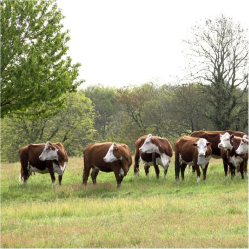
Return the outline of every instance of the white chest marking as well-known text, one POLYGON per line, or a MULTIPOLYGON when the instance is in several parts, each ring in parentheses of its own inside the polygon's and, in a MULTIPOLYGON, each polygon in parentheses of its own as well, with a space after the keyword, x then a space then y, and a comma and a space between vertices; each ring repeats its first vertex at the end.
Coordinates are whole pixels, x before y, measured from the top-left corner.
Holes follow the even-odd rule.
POLYGON ((198 156, 198 159, 197 164, 202 167, 203 170, 209 162, 209 161, 211 157, 211 155, 207 157, 203 156, 198 156))
POLYGON ((240 163, 244 160, 240 157, 238 156, 236 157, 234 156, 229 158, 229 162, 231 163, 236 167, 240 165, 240 163))

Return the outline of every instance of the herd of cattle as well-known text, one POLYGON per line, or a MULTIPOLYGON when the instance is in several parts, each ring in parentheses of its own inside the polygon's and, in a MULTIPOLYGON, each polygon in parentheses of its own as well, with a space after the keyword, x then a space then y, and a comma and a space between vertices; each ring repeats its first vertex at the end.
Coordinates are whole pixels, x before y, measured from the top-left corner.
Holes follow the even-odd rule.
MULTIPOLYGON (((235 169, 241 173, 241 178, 244 179, 244 173, 247 173, 248 149, 249 138, 245 133, 237 131, 225 130, 227 131, 195 131, 189 136, 184 136, 177 139, 174 144, 175 152, 175 177, 178 182, 180 171, 182 180, 184 180, 184 172, 187 165, 191 165, 193 170, 197 172, 197 182, 200 182, 200 167, 202 168, 203 174, 203 180, 206 180, 206 175, 207 169, 211 156, 218 158, 222 158, 224 166, 225 176, 226 178, 229 166, 232 179, 235 174, 235 169)), ((86 185, 91 169, 91 177, 94 184, 96 183, 96 179, 99 171, 108 172, 114 172, 117 183, 117 187, 119 187, 124 177, 127 173, 132 163, 132 159, 129 147, 125 144, 108 142, 90 144, 83 150, 84 161, 83 180, 83 184, 86 185)), ((30 144, 23 147, 19 150, 19 155, 21 164, 20 183, 27 183, 28 178, 35 172, 42 173, 50 173, 53 187, 55 184, 55 172, 59 175, 58 180, 60 185, 68 160, 67 152, 61 143, 52 143, 48 142, 45 144, 30 144)), ((150 166, 154 166, 157 177, 159 179, 159 165, 163 167, 164 171, 164 178, 166 178, 167 171, 173 154, 172 146, 166 138, 157 137, 150 134, 141 137, 135 142, 134 171, 134 175, 139 175, 139 161, 141 160, 144 164, 145 173, 149 178, 149 170, 150 166)))

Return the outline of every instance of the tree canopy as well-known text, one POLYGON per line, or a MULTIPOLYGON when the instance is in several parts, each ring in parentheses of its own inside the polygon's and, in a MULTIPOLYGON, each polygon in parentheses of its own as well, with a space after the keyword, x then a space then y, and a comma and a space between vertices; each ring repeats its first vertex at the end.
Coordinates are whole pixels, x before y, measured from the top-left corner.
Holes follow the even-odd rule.
POLYGON ((34 117, 45 116, 52 116, 62 108, 65 101, 64 93, 76 91, 77 87, 82 81, 77 82, 79 63, 72 64, 72 59, 66 56, 68 48, 66 44, 69 40, 68 31, 63 31, 63 26, 60 21, 64 18, 60 10, 57 6, 55 0, 50 0, 46 1, 42 0, 36 1, 14 0, 16 1, 1 1, 0 5, 1 9, 1 117, 14 114, 21 115, 29 115, 34 117), (30 112, 26 112, 28 108, 30 112))
POLYGON ((241 105, 242 97, 248 89, 249 55, 249 49, 248 30, 244 29, 241 25, 230 18, 227 18, 222 15, 215 19, 206 19, 204 24, 193 26, 190 38, 185 41, 188 46, 189 53, 187 55, 190 61, 192 81, 200 83, 206 89, 202 90, 208 95, 209 105, 212 111, 206 112, 206 116, 215 123, 217 129, 222 130, 229 126, 230 127, 234 121, 238 119, 240 114, 248 111, 248 105, 241 105), (239 87, 242 91, 238 92, 239 87))

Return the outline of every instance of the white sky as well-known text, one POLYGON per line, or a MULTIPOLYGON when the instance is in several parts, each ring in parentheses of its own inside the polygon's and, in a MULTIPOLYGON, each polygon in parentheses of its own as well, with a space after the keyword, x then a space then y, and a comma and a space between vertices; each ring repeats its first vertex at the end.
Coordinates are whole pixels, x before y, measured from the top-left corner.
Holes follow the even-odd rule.
POLYGON ((82 87, 98 84, 106 86, 114 86, 119 87, 131 84, 139 85, 153 80, 162 83, 168 83, 173 81, 175 76, 183 76, 185 60, 182 51, 184 49, 182 40, 186 38, 189 30, 193 26, 206 18, 215 18, 222 14, 227 17, 232 17, 236 22, 240 22, 245 28, 249 28, 249 0, 131 0, 57 0, 58 5, 62 12, 66 17, 63 21, 64 27, 70 31, 69 35, 71 39, 68 43, 69 49, 68 54, 72 59, 74 63, 81 62, 79 79, 87 80, 82 87))

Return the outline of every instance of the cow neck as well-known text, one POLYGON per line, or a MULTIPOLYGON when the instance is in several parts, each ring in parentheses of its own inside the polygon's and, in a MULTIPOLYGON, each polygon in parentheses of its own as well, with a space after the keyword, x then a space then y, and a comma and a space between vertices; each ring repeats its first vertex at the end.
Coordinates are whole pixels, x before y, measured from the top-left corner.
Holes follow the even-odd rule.
POLYGON ((229 154, 231 157, 235 156, 235 157, 239 155, 237 153, 236 155, 235 149, 233 146, 231 150, 228 150, 229 154))

